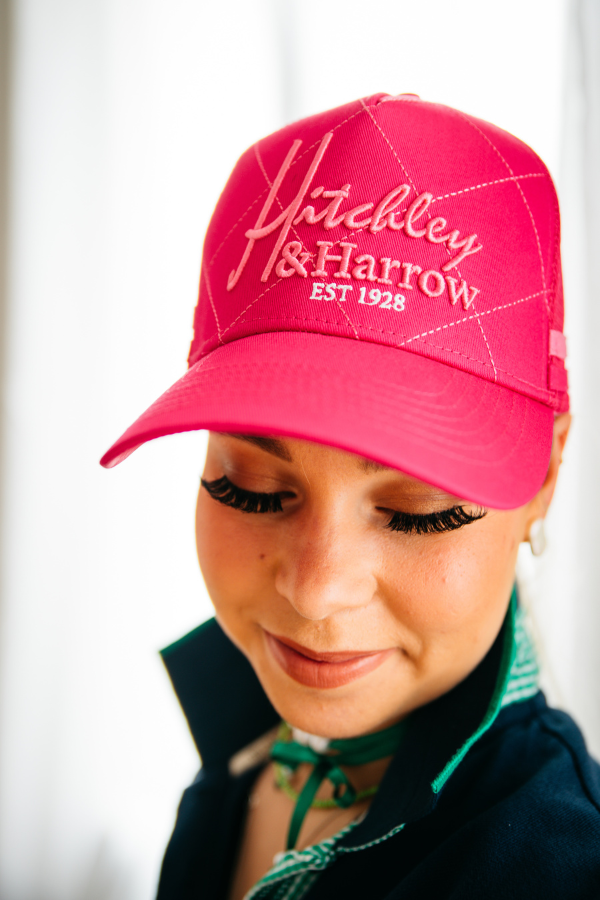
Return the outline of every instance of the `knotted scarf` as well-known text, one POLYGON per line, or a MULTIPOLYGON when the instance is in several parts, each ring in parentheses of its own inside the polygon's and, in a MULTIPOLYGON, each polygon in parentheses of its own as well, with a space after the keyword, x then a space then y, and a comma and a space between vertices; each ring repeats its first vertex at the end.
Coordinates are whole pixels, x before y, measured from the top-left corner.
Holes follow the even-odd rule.
POLYGON ((347 808, 356 802, 376 792, 377 786, 360 792, 356 791, 341 766, 360 766, 395 754, 406 728, 406 722, 402 721, 382 731, 350 739, 338 739, 327 741, 306 736, 306 743, 294 738, 292 729, 284 723, 270 753, 273 761, 293 773, 302 762, 313 766, 313 770, 297 798, 287 838, 287 849, 294 849, 304 819, 311 805, 347 808), (333 801, 313 801, 323 780, 327 780, 333 785, 333 801), (323 750, 315 749, 315 744, 322 744, 323 750))

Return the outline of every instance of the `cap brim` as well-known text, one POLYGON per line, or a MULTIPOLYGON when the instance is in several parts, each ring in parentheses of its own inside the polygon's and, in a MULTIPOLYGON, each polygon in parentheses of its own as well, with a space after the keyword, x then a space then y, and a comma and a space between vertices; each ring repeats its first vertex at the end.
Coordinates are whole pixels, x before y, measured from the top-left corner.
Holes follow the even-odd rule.
POLYGON ((102 466, 114 467, 144 442, 169 434, 199 429, 301 438, 337 447, 391 466, 467 500, 498 509, 516 508, 528 502, 541 487, 548 467, 553 433, 553 410, 517 392, 409 351, 367 342, 301 332, 277 332, 243 338, 221 346, 195 364, 122 435, 101 459, 102 466))

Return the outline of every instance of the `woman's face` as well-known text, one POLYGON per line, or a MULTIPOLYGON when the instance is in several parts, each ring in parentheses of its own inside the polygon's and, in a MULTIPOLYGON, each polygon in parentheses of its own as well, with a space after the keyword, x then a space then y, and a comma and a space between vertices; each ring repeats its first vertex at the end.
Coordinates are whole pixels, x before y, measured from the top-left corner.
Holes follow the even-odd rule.
POLYGON ((546 485, 529 505, 511 511, 484 510, 430 485, 347 452, 296 439, 258 439, 211 433, 203 481, 198 497, 196 527, 199 562, 221 627, 250 661, 274 707, 284 719, 302 730, 328 737, 348 737, 381 729, 451 689, 468 675, 487 653, 500 629, 510 597, 518 546, 527 537, 531 521, 544 513, 550 500, 564 438, 554 453, 546 485), (461 527, 430 532, 462 521, 457 513, 441 518, 433 514, 462 506, 464 519, 474 519, 461 527))

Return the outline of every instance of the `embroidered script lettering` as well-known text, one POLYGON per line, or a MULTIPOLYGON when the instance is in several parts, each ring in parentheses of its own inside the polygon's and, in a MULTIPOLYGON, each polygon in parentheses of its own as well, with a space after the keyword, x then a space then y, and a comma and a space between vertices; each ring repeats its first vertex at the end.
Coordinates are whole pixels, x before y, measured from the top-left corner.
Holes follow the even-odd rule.
MULTIPOLYGON (((347 183, 336 189, 327 189, 322 184, 308 193, 333 134, 329 131, 321 140, 295 197, 267 224, 268 218, 281 186, 302 142, 295 139, 274 181, 254 226, 245 232, 247 243, 237 268, 231 272, 227 281, 227 290, 231 291, 237 284, 257 242, 274 235, 275 242, 261 277, 261 282, 267 282, 273 270, 280 279, 295 276, 325 279, 330 278, 371 282, 412 290, 416 287, 429 298, 436 298, 446 291, 453 306, 460 299, 467 310, 480 290, 447 274, 457 268, 467 257, 483 250, 474 233, 462 237, 459 230, 450 228, 443 216, 430 217, 428 211, 433 199, 432 193, 424 192, 413 198, 403 211, 398 208, 408 200, 412 189, 408 184, 400 184, 380 199, 364 202, 344 211, 351 195, 351 184, 347 183), (438 271, 388 257, 377 260, 373 255, 358 252, 358 244, 346 240, 316 241, 316 250, 310 253, 299 240, 287 241, 290 230, 301 224, 311 226, 319 222, 326 231, 342 226, 350 231, 367 229, 373 235, 387 229, 403 233, 409 238, 445 245, 450 258, 445 260, 438 271), (315 201, 327 200, 325 207, 317 211, 315 201), (312 271, 306 265, 314 258, 312 271), (326 269, 335 263, 335 272, 326 269), (312 203, 304 203, 307 194, 312 203)), ((361 303, 399 310, 404 308, 404 295, 386 291, 375 300, 376 293, 369 291, 369 301, 365 300, 367 288, 361 288, 361 303)), ((333 294, 322 299, 334 299, 341 285, 320 281, 314 283, 311 299, 316 299, 315 290, 332 289, 333 294)), ((337 299, 346 300, 345 294, 337 299)))

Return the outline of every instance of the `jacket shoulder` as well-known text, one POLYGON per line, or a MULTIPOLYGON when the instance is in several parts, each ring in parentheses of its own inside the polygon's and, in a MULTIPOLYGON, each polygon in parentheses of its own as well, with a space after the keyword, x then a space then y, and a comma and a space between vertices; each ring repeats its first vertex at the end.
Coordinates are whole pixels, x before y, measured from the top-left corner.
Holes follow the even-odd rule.
POLYGON ((474 870, 484 873, 496 890, 519 891, 516 896, 542 896, 564 900, 600 897, 600 767, 589 753, 580 729, 567 713, 548 707, 542 698, 514 711, 508 709, 502 713, 497 724, 474 750, 472 757, 445 798, 441 798, 439 812, 447 804, 446 814, 465 809, 459 815, 463 820, 464 836, 468 832, 474 870), (461 791, 466 793, 462 805, 457 798, 461 791))

